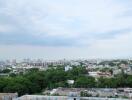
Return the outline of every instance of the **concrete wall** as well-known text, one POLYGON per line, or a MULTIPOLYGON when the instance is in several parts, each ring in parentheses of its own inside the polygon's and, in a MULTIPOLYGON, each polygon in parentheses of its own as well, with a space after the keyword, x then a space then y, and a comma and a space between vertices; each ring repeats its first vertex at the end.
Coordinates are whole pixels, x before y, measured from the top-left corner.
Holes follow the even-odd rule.
MULTIPOLYGON (((72 98, 65 96, 46 96, 32 95, 26 95, 24 96, 23 96, 19 98, 13 99, 14 100, 74 100, 74 98, 72 98)), ((78 99, 75 100, 130 100, 132 99, 127 99, 113 98, 105 98, 91 97, 81 97, 78 99)))

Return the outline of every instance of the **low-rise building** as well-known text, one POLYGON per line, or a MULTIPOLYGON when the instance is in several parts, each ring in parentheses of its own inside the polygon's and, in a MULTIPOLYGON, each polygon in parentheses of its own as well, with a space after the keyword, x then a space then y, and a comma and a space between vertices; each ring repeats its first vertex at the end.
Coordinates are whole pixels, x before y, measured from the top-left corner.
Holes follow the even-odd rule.
POLYGON ((12 100, 18 97, 18 94, 16 93, 0 93, 0 100, 12 100))
POLYGON ((107 72, 102 72, 99 71, 95 72, 88 72, 88 75, 96 78, 103 77, 109 78, 112 77, 111 73, 107 72))

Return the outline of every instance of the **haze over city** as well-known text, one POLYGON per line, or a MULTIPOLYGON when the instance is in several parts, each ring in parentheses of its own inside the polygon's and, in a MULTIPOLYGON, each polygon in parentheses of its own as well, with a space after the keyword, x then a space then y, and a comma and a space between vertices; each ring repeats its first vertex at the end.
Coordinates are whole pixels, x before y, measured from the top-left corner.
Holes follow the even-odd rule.
POLYGON ((131 47, 132 39, 132 0, 0 0, 0 59, 10 59, 33 58, 56 59, 61 59, 65 58, 67 59, 90 58, 128 58, 132 57, 132 45, 131 47))

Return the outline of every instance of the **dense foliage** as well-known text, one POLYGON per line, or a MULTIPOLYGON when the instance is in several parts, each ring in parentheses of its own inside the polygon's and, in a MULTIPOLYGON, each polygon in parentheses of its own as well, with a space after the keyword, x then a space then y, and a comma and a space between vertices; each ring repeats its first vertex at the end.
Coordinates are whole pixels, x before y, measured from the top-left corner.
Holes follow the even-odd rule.
POLYGON ((17 92, 20 94, 18 95, 30 94, 39 93, 43 91, 45 89, 51 89, 59 87, 66 87, 71 88, 69 87, 84 88, 90 88, 94 87, 103 88, 107 87, 110 88, 127 87, 132 87, 132 76, 123 74, 117 75, 116 77, 112 78, 102 78, 96 79, 92 77, 88 76, 86 76, 87 72, 85 68, 83 67, 74 67, 72 70, 65 72, 63 67, 57 67, 56 69, 52 68, 47 70, 48 71, 40 71, 37 69, 32 69, 27 72, 28 73, 17 75, 12 75, 8 77, 0 77, 0 92, 17 92), (67 83, 67 80, 71 79, 69 80, 75 80, 75 82, 72 86, 67 83))

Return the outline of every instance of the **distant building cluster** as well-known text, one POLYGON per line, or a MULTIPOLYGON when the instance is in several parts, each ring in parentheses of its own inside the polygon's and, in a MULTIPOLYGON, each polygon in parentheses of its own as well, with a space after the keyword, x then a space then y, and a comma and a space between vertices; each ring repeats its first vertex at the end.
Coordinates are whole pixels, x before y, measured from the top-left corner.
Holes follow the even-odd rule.
POLYGON ((10 61, 11 60, 1 61, 0 62, 0 69, 1 71, 5 69, 7 69, 11 70, 11 73, 13 73, 17 74, 21 72, 25 72, 26 70, 34 68, 38 68, 40 70, 46 70, 49 68, 47 67, 58 66, 67 65, 69 62, 65 60, 53 61, 45 61, 40 59, 36 60, 25 59, 21 61, 14 60, 10 61))
MULTIPOLYGON (((87 76, 88 75, 96 78, 101 77, 106 77, 108 78, 121 73, 124 72, 125 74, 132 75, 132 60, 95 60, 66 60, 50 61, 46 61, 41 59, 33 60, 29 59, 25 59, 21 61, 13 60, 0 61, 0 71, 7 69, 11 70, 10 74, 11 73, 13 73, 18 74, 18 73, 27 71, 29 69, 34 68, 38 68, 40 70, 46 70, 50 68, 55 68, 59 66, 63 66, 65 70, 66 71, 73 70, 71 69, 75 66, 85 67, 88 72, 87 76)), ((0 75, 3 76, 8 76, 8 74, 2 73, 0 75)))

